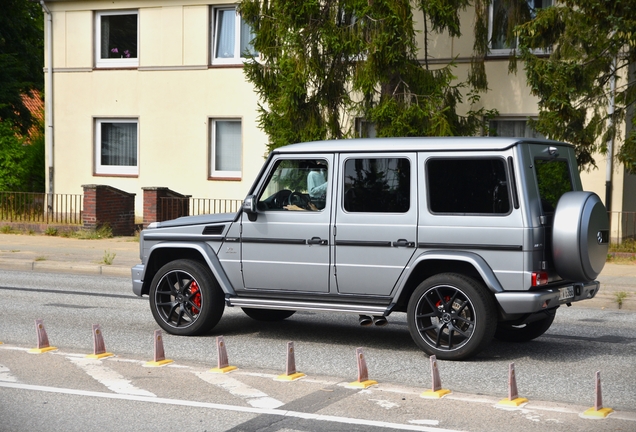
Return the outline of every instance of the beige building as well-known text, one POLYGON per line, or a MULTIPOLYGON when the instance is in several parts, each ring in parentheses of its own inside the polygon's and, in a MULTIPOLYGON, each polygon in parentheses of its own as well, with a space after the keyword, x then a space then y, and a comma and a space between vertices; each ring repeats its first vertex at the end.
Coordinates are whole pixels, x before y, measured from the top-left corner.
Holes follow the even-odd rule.
MULTIPOLYGON (((243 74, 240 53, 249 47, 250 32, 235 12, 235 4, 216 0, 42 0, 52 25, 47 32, 46 68, 47 122, 47 158, 53 174, 48 180, 48 190, 55 193, 80 194, 82 184, 105 184, 136 194, 137 215, 142 212, 142 187, 167 187, 178 192, 202 198, 240 199, 245 195, 264 160, 267 138, 257 125, 257 96, 243 74)), ((485 64, 491 90, 480 99, 484 107, 497 109, 501 116, 490 125, 501 135, 530 136, 534 133, 526 127, 526 120, 538 114, 536 101, 529 93, 521 67, 517 75, 508 75, 508 56, 510 49, 500 42, 495 42, 485 64)), ((474 10, 469 9, 462 14, 463 37, 433 36, 428 49, 433 63, 444 64, 453 59, 458 63, 457 76, 466 78, 472 53, 474 10)), ((636 181, 619 166, 613 166, 612 210, 636 211, 636 181)), ((604 156, 597 156, 598 169, 583 175, 584 186, 605 198, 606 161, 604 156)), ((551 0, 527 0, 534 7, 550 4, 551 0)), ((423 29, 421 12, 415 12, 419 27, 423 29)), ((501 4, 501 0, 494 0, 491 10, 501 4)))

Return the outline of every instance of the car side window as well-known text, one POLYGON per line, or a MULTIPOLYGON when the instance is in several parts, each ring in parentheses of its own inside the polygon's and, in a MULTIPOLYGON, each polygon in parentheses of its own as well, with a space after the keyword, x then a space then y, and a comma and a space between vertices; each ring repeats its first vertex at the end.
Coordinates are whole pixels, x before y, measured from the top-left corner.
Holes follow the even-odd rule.
POLYGON ((325 208, 328 183, 328 164, 326 160, 318 159, 281 159, 276 162, 274 169, 257 201, 257 208, 261 211, 321 211, 325 208))
POLYGON ((409 159, 403 158, 353 158, 345 161, 344 168, 344 210, 353 213, 360 212, 383 213, 407 213, 410 207, 410 194, 411 180, 409 159))
POLYGON ((502 158, 483 158, 463 159, 457 158, 447 159, 438 158, 427 161, 426 168, 429 208, 432 213, 453 214, 468 214, 501 215, 507 214, 511 212, 510 198, 505 163, 502 158))

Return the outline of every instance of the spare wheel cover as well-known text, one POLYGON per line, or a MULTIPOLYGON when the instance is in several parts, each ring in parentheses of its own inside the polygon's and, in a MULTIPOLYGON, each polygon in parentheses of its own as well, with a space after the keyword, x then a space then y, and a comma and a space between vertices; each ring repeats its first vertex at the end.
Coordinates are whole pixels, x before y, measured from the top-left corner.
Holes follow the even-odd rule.
POLYGON ((554 216, 552 248, 555 268, 562 279, 576 281, 590 281, 595 279, 602 270, 606 261, 609 244, 609 224, 606 209, 598 196, 591 192, 576 191, 563 194, 559 200, 554 216))

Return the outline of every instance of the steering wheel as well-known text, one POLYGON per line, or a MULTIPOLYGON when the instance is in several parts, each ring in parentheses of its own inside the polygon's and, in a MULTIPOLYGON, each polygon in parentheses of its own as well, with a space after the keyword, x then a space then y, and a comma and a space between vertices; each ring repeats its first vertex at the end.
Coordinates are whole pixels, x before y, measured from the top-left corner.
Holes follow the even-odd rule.
POLYGON ((275 208, 281 208, 281 210, 285 204, 289 201, 289 197, 290 197, 292 193, 291 190, 285 189, 281 189, 283 190, 278 191, 273 198, 274 209, 275 208))
POLYGON ((298 192, 294 191, 289 195, 287 199, 287 203, 290 205, 295 205, 302 208, 306 208, 309 203, 309 201, 306 196, 298 192))

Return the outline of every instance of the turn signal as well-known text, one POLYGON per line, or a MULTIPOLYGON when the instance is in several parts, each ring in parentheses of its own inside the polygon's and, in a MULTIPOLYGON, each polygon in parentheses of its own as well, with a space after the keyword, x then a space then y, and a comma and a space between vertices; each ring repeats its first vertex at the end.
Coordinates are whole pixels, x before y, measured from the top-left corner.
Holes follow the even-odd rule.
POLYGON ((532 286, 539 286, 544 285, 548 283, 548 276, 547 272, 533 272, 532 275, 532 286))

